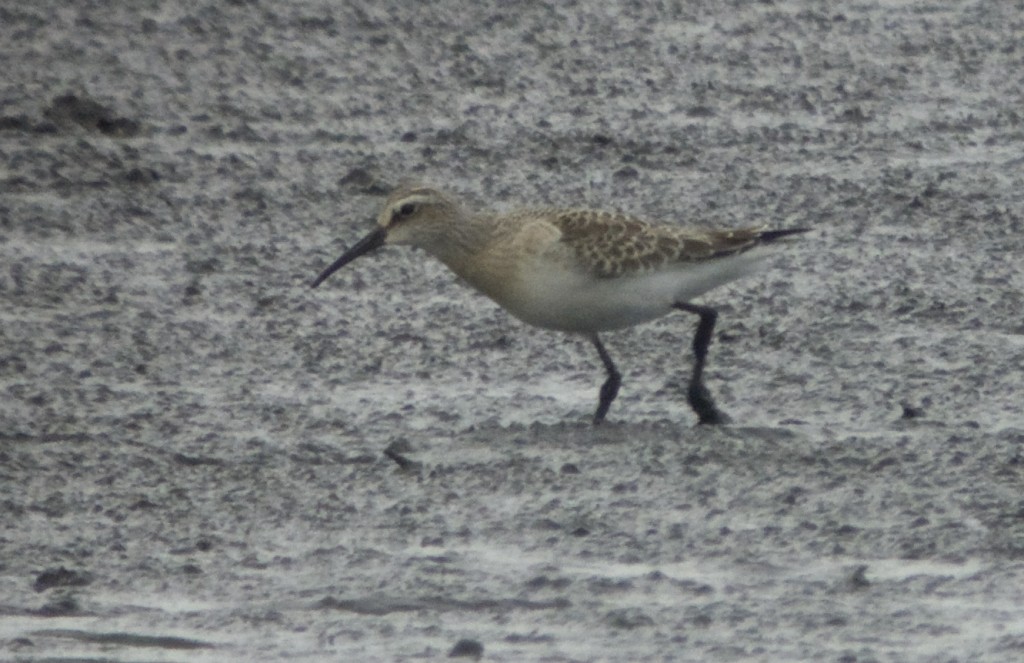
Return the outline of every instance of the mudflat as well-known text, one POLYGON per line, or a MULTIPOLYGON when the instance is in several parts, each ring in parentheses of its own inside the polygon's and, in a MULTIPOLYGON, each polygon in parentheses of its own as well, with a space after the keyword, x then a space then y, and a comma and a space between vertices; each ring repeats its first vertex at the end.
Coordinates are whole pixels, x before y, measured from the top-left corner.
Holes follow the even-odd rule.
POLYGON ((45 2, 0 6, 0 586, 0 658, 22 660, 302 661, 431 659, 453 655, 497 661, 1009 661, 1024 652, 1024 374, 1024 117, 1021 113, 1024 15, 1014 3, 862 3, 840 7, 781 1, 760 3, 594 4, 477 3, 45 2), (605 426, 589 425, 604 372, 587 341, 523 326, 420 252, 387 247, 310 290, 315 274, 367 231, 387 191, 409 180, 441 186, 483 208, 553 205, 618 209, 663 223, 813 228, 757 274, 702 297, 720 313, 705 378, 732 426, 698 427, 684 397, 694 320, 682 313, 603 338, 624 379, 605 426))

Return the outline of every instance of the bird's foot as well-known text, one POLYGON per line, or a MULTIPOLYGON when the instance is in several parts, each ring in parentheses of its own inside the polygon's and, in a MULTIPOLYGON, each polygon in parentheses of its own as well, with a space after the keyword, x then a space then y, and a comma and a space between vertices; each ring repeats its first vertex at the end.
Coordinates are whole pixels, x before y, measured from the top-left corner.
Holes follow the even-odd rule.
POLYGON ((732 423, 732 419, 726 414, 717 408, 709 391, 702 382, 695 382, 690 385, 688 392, 688 398, 690 406, 698 416, 700 424, 707 425, 720 425, 732 423))

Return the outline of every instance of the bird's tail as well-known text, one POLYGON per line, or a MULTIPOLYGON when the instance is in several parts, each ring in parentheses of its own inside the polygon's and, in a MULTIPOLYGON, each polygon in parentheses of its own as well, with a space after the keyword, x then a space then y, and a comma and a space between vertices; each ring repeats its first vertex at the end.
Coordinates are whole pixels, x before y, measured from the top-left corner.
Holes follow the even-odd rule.
POLYGON ((770 243, 783 238, 793 235, 808 232, 813 229, 809 228, 794 228, 790 229, 770 230, 763 231, 758 234, 758 241, 761 243, 770 243))

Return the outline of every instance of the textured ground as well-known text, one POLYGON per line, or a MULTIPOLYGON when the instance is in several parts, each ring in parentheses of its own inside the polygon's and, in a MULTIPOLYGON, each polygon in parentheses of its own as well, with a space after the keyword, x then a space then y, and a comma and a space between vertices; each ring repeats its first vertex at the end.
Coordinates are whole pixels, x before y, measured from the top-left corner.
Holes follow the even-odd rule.
POLYGON ((1020 2, 816 2, 579 3, 559 9, 528 3, 367 3, 151 2, 0 2, 0 569, 0 659, 138 661, 402 660, 444 658, 453 648, 494 661, 1006 661, 1024 657, 1024 227, 1023 7, 1020 2), (626 380, 605 428, 588 426, 602 370, 586 343, 522 326, 416 252, 393 249, 351 265, 316 291, 306 287, 316 272, 367 231, 387 189, 407 178, 441 183, 476 204, 507 208, 521 203, 607 206, 670 222, 814 227, 761 274, 706 298, 722 311, 707 380, 736 425, 698 429, 682 398, 693 319, 677 315, 605 339, 626 380), (382 454, 389 447, 412 463, 404 470, 382 454))

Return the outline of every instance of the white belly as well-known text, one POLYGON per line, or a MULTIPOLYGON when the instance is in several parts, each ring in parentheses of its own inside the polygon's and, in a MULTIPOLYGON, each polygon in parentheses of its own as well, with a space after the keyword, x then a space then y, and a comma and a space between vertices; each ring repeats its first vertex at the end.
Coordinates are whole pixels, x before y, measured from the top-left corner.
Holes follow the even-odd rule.
POLYGON ((663 270, 612 278, 597 278, 553 265, 534 264, 532 269, 521 272, 514 287, 505 292, 498 303, 525 322, 540 327, 563 331, 589 333, 620 329, 655 319, 672 311, 675 304, 689 301, 713 288, 742 276, 754 270, 768 253, 755 250, 741 254, 694 264, 674 266, 663 270))

